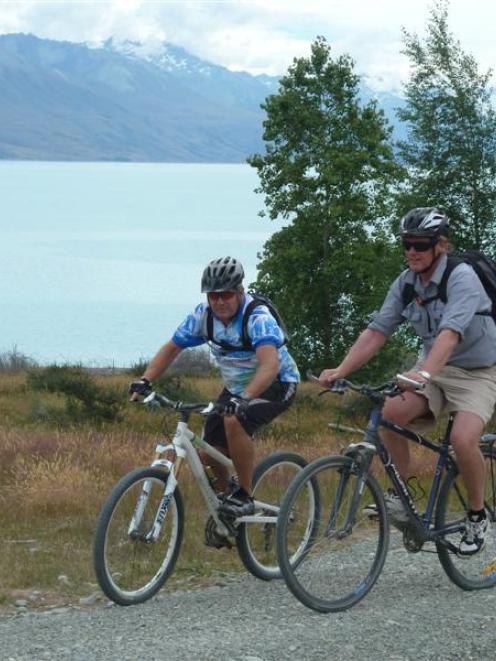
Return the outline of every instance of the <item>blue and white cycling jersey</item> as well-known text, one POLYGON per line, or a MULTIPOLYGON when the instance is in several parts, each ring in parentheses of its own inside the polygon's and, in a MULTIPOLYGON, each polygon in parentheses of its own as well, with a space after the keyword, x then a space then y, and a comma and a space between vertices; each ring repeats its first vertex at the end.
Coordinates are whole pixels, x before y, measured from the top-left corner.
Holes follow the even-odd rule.
MULTIPOLYGON (((241 394, 253 377, 259 363, 255 352, 258 347, 267 344, 273 345, 278 349, 279 363, 279 372, 278 377, 281 382, 299 382, 300 378, 297 366, 284 344, 284 334, 266 306, 262 305, 257 306, 250 315, 247 325, 247 331, 252 343, 253 350, 229 351, 208 340, 207 325, 207 312, 208 304, 205 302, 198 305, 179 326, 172 337, 172 341, 182 349, 198 346, 207 342, 220 368, 225 387, 234 394, 241 394)), ((223 341, 236 346, 242 345, 242 325, 244 310, 253 297, 247 293, 234 319, 226 326, 213 315, 213 337, 218 342, 223 341)))

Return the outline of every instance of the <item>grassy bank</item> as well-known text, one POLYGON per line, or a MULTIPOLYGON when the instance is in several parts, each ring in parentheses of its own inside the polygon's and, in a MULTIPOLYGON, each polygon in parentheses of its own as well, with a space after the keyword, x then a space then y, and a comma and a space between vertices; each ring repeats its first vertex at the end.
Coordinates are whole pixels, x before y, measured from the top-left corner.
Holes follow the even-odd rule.
MULTIPOLYGON (((13 374, 0 374, 0 511, 2 532, 0 570, 0 605, 9 609, 18 598, 32 598, 33 606, 73 602, 97 592, 91 561, 92 539, 99 510, 107 494, 118 479, 136 466, 149 464, 153 457, 154 446, 164 426, 173 432, 177 418, 173 411, 166 414, 148 411, 141 405, 127 403, 126 391, 130 376, 125 374, 91 376, 92 381, 103 391, 116 395, 120 409, 113 420, 85 418, 79 409, 67 405, 67 395, 34 386, 28 371, 13 374)), ((318 389, 312 384, 302 384, 296 401, 291 409, 259 434, 256 445, 259 458, 282 448, 299 452, 309 460, 328 453, 339 451, 350 439, 338 439, 328 426, 330 419, 344 424, 363 425, 363 414, 343 413, 343 409, 350 409, 350 399, 317 398, 318 389)), ((186 508, 186 535, 177 567, 167 586, 176 588, 221 579, 222 573, 243 570, 235 550, 211 550, 203 544, 204 506, 192 484, 188 471, 184 470, 181 476, 181 486, 186 508)), ((209 400, 220 390, 220 381, 213 377, 182 377, 168 384, 170 388, 195 401, 209 400)), ((198 418, 191 423, 199 431, 201 422, 198 418)))

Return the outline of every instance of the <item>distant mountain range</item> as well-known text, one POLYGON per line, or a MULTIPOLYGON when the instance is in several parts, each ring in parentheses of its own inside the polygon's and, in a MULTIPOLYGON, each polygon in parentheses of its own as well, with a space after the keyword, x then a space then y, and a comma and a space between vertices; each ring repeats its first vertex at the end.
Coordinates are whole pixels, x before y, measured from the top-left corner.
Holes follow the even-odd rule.
MULTIPOLYGON (((111 39, 97 46, 40 39, 30 34, 0 35, 0 159, 195 162, 243 162, 249 154, 263 150, 262 125, 264 114, 260 107, 266 96, 278 92, 278 78, 232 71, 197 58, 178 47, 164 43, 160 51, 150 56, 143 45, 135 42, 117 43, 111 39)), ((363 86, 363 98, 377 97, 386 114, 398 130, 393 108, 402 104, 400 97, 387 93, 377 95, 363 86)))

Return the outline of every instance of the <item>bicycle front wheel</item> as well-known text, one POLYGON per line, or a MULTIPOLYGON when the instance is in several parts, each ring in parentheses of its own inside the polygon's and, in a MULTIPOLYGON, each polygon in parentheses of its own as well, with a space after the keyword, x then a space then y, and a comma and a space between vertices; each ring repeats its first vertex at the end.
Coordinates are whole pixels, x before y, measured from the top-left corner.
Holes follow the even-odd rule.
MULTIPOLYGON (((437 545, 438 556, 442 566, 449 578, 462 589, 473 590, 490 588, 496 586, 496 451, 491 446, 481 448, 486 468, 485 491, 484 497, 486 510, 488 514, 490 526, 483 549, 472 556, 458 556, 454 550, 446 547, 441 541, 437 545)), ((465 519, 468 507, 467 493, 462 479, 455 467, 446 476, 439 495, 435 521, 435 526, 439 531, 448 526, 451 531, 443 538, 457 548, 461 539, 463 523, 465 519)))
POLYGON ((323 612, 332 612, 344 610, 356 604, 369 592, 379 576, 385 562, 389 538, 389 527, 382 493, 376 480, 370 475, 365 476, 362 484, 359 476, 352 469, 353 461, 347 456, 329 456, 317 460, 308 465, 296 478, 289 489, 282 505, 277 525, 277 548, 280 567, 288 587, 297 599, 309 608, 323 612), (310 481, 317 485, 320 496, 320 513, 319 520, 302 560, 297 564, 291 562, 291 551, 298 542, 291 521, 293 505, 310 481), (367 505, 376 505, 376 514, 373 518, 363 510, 367 505))
MULTIPOLYGON (((253 493, 255 500, 267 504, 257 507, 254 520, 239 525, 236 540, 238 552, 246 569, 255 576, 263 580, 269 580, 282 577, 277 561, 276 542, 276 522, 281 503, 291 482, 303 469, 307 464, 306 460, 298 454, 281 451, 270 455, 257 465, 253 477, 253 493), (257 521, 258 516, 261 520, 257 521)), ((302 489, 292 508, 292 526, 300 531, 298 547, 293 549, 291 562, 297 562, 303 553, 316 525, 319 506, 319 498, 313 484, 309 482, 306 489, 302 489)))
POLYGON ((154 539, 152 532, 163 497, 167 481, 167 473, 160 469, 149 467, 134 470, 120 480, 114 488, 102 509, 96 530, 94 546, 94 568, 101 589, 115 603, 126 606, 144 602, 158 592, 172 571, 178 556, 183 536, 184 516, 183 502, 177 486, 172 496, 158 537, 154 539))

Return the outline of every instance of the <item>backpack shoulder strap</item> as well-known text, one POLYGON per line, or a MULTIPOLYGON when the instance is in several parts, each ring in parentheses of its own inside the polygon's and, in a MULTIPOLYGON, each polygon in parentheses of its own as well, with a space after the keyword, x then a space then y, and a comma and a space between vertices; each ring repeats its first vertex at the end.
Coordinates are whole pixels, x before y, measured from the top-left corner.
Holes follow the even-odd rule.
POLYGON ((248 324, 249 318, 255 308, 260 305, 265 304, 261 300, 254 298, 245 308, 243 315, 242 326, 242 333, 241 338, 243 347, 250 348, 252 347, 252 343, 249 337, 248 332, 248 324))
POLYGON ((213 314, 211 309, 209 305, 206 309, 206 325, 207 337, 210 342, 215 342, 213 335, 213 314))
POLYGON ((404 309, 412 302, 415 297, 415 293, 414 284, 409 282, 404 284, 402 292, 402 304, 404 309))
POLYGON ((447 256, 447 262, 445 270, 438 286, 438 296, 441 301, 446 304, 447 300, 447 283, 450 276, 453 270, 460 264, 464 263, 464 259, 457 255, 451 254, 447 256))

